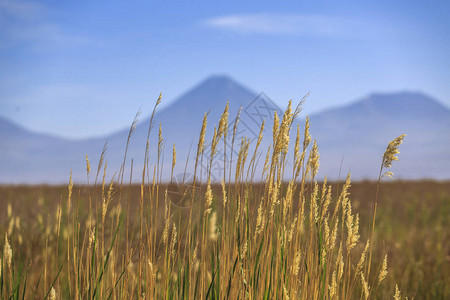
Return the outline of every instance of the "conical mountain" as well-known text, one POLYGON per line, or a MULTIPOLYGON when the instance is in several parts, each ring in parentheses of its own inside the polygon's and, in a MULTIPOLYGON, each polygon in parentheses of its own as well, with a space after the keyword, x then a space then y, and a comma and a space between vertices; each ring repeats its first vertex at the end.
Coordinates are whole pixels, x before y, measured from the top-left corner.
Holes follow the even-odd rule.
MULTIPOLYGON (((150 137, 150 155, 153 159, 157 156, 156 149, 157 149, 159 125, 161 125, 165 148, 165 155, 164 164, 170 165, 172 156, 172 145, 176 144, 178 164, 175 171, 175 175, 184 172, 185 162, 191 148, 190 159, 191 164, 195 153, 203 118, 205 113, 207 114, 207 127, 204 162, 206 164, 210 140, 228 101, 229 105, 229 134, 227 143, 228 151, 231 152, 232 140, 232 127, 240 109, 242 106, 238 130, 235 139, 234 152, 238 151, 239 144, 242 138, 246 137, 255 140, 259 131, 263 119, 273 119, 273 113, 276 109, 280 113, 281 109, 264 94, 257 94, 227 76, 211 76, 182 95, 170 104, 156 113, 152 125, 152 131, 150 137)), ((129 157, 137 158, 137 162, 142 162, 144 155, 147 135, 150 122, 150 116, 138 124, 128 150, 129 157)), ((125 141, 129 130, 125 130, 112 136, 109 142, 110 156, 114 155, 115 162, 124 154, 125 141)), ((218 147, 217 159, 221 156, 222 143, 218 147)), ((270 130, 270 126, 266 126, 266 130, 270 130)))
MULTIPOLYGON (((402 133, 408 134, 401 148, 400 161, 394 164, 393 170, 398 178, 427 178, 450 179, 450 110, 431 97, 421 93, 403 92, 374 94, 344 106, 333 108, 310 116, 312 137, 317 140, 321 157, 320 178, 327 174, 330 179, 336 179, 341 171, 341 179, 350 170, 354 179, 377 178, 382 155, 388 142, 402 133)), ((233 146, 233 160, 235 160, 242 139, 247 138, 250 144, 249 155, 252 155, 261 124, 265 120, 264 138, 260 147, 261 155, 259 166, 271 142, 273 116, 275 109, 281 117, 282 110, 263 93, 257 94, 226 76, 211 76, 156 112, 150 137, 150 177, 157 163, 158 128, 161 123, 164 149, 160 162, 162 179, 167 180, 170 176, 172 153, 172 145, 176 143, 177 163, 174 174, 183 174, 190 149, 187 173, 192 172, 195 153, 204 113, 208 113, 207 135, 200 174, 205 171, 210 157, 210 140, 228 100, 230 105, 229 120, 229 132, 226 142, 228 160, 233 146), (234 121, 242 105, 240 120, 233 145, 232 130, 234 121)), ((104 144, 108 138, 106 158, 110 176, 118 171, 123 161, 129 129, 125 129, 107 137, 74 141, 29 131, 6 120, 0 118, 0 183, 66 183, 71 168, 75 181, 86 182, 86 168, 85 155, 88 154, 94 171, 104 144)), ((137 125, 128 148, 126 169, 129 170, 133 160, 134 180, 138 182, 141 177, 150 118, 146 116, 137 125)), ((212 176, 217 180, 223 176, 223 140, 213 161, 212 176)), ((288 156, 287 169, 292 162, 292 156, 288 156)), ((303 121, 299 119, 301 131, 304 125, 303 121)), ((296 123, 291 134, 295 134, 296 123)), ((292 135, 291 148, 295 139, 292 135)))

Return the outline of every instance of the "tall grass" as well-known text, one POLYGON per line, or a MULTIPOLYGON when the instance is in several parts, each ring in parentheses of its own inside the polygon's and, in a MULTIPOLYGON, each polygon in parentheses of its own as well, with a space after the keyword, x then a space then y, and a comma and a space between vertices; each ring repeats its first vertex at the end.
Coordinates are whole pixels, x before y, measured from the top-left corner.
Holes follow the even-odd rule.
MULTIPOLYGON (((38 217, 43 234, 35 237, 38 241, 23 240, 16 227, 20 227, 20 222, 8 209, 8 216, 13 225, 3 229, 4 237, 2 243, 0 293, 2 299, 36 298, 63 299, 352 299, 378 298, 388 271, 387 255, 375 256, 373 252, 378 192, 374 196, 371 219, 361 220, 361 224, 369 224, 370 240, 360 240, 359 215, 353 211, 349 193, 351 178, 349 173, 344 184, 336 190, 325 180, 319 183, 316 179, 320 160, 318 143, 310 137, 308 118, 302 131, 298 126, 295 139, 291 139, 290 134, 294 121, 301 111, 301 104, 294 109, 289 105, 281 118, 275 113, 272 129, 272 143, 269 149, 259 149, 265 124, 263 122, 254 150, 249 154, 250 142, 245 138, 234 143, 239 117, 233 125, 232 147, 237 147, 238 158, 223 161, 225 169, 220 184, 211 180, 212 164, 220 142, 228 133, 228 103, 214 131, 209 158, 205 157, 207 114, 203 120, 196 150, 193 182, 183 182, 177 193, 180 201, 174 201, 172 193, 172 177, 169 184, 162 182, 163 132, 160 126, 156 162, 152 168, 149 158, 149 139, 153 126, 153 118, 159 98, 150 121, 139 195, 124 195, 133 191, 124 178, 127 150, 120 171, 110 182, 106 182, 107 165, 103 150, 96 174, 92 173, 90 163, 87 156, 87 200, 74 199, 72 176, 65 196, 54 210, 54 215, 38 217), (197 167, 205 159, 208 167, 205 183, 197 176, 197 167), (260 153, 266 157, 260 178, 256 173, 260 153), (293 156, 293 168, 288 170, 288 154, 293 156), (11 247, 11 239, 20 240, 15 247, 11 247), (289 144, 294 142, 294 152, 289 153, 289 144), (137 209, 129 200, 137 198, 137 209), (36 242, 45 246, 34 250, 36 242), (101 184, 97 183, 103 169, 101 184)), ((390 142, 382 160, 378 185, 393 161, 404 135, 390 142)), ((136 119, 130 128, 126 150, 135 127, 136 119)), ((176 162, 176 149, 174 144, 171 175, 176 162)), ((400 298, 400 291, 397 285, 390 294, 400 298)), ((223 142, 225 154, 227 144, 223 142)))

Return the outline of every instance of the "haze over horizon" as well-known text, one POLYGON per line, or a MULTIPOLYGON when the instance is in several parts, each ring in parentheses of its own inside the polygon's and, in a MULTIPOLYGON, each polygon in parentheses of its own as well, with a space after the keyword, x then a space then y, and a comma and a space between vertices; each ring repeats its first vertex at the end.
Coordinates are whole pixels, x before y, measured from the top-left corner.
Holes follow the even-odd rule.
MULTIPOLYGON (((239 82, 227 74, 215 74, 208 77, 189 88, 173 99, 163 101, 159 107, 157 112, 173 109, 177 104, 183 101, 186 95, 197 89, 201 89, 203 85, 208 85, 212 81, 220 85, 220 89, 227 85, 238 86, 246 90, 251 93, 244 101, 249 101, 261 93, 266 96, 278 106, 281 110, 285 108, 279 105, 278 101, 275 101, 263 91, 257 91, 247 86, 242 82, 239 82)), ((387 93, 377 92, 370 93, 366 95, 362 95, 356 99, 352 99, 342 104, 331 105, 309 114, 303 109, 299 119, 304 119, 305 115, 312 116, 325 114, 329 111, 344 109, 353 105, 373 98, 377 99, 381 97, 388 97, 388 99, 397 95, 420 95, 426 98, 432 99, 450 111, 450 107, 438 99, 436 99, 425 93, 418 91, 402 90, 404 91, 395 91, 387 93)), ((1 118, 32 133, 41 134, 74 141, 80 140, 103 138, 113 135, 120 131, 128 131, 132 118, 128 123, 117 129, 107 131, 103 133, 96 134, 87 134, 84 136, 76 136, 74 137, 51 132, 36 130, 36 128, 30 128, 18 122, 0 114, 1 118)), ((150 114, 142 114, 142 106, 136 110, 135 115, 139 110, 141 113, 137 119, 140 124, 150 117, 150 114)), ((202 103, 202 99, 199 99, 199 107, 197 107, 200 113, 204 113, 205 103, 202 103)), ((145 105, 149 106, 154 105, 156 99, 146 101, 145 105)), ((307 96, 307 101, 303 104, 303 108, 307 105, 310 100, 311 96, 307 96)), ((207 98, 209 101, 212 96, 213 91, 211 91, 207 98)), ((297 100, 293 99, 293 104, 296 105, 301 99, 297 100)), ((224 103, 216 103, 220 106, 224 103)), ((237 99, 227 99, 232 101, 237 99)), ((96 120, 86 121, 93 122, 96 120)))
MULTIPOLYGON (((317 178, 327 175, 329 179, 336 179, 341 174, 351 171, 353 179, 373 179, 377 174, 380 158, 389 140, 403 133, 407 134, 407 142, 402 147, 402 159, 392 168, 398 179, 449 179, 450 159, 448 152, 450 148, 450 137, 447 132, 450 127, 450 110, 435 99, 424 94, 408 92, 385 94, 373 94, 350 104, 310 115, 311 134, 319 146, 321 168, 317 178)), ((162 132, 163 165, 171 165, 170 149, 174 144, 177 150, 177 161, 186 162, 189 170, 193 167, 189 147, 195 144, 204 114, 208 112, 208 122, 205 139, 205 156, 208 157, 214 125, 218 123, 226 102, 229 101, 229 124, 233 124, 240 106, 242 108, 236 133, 236 145, 241 141, 248 139, 251 153, 263 121, 267 124, 264 129, 260 146, 261 155, 270 148, 275 110, 280 117, 284 111, 264 93, 258 95, 227 76, 210 77, 187 91, 168 106, 157 109, 153 121, 153 130, 150 136, 150 163, 154 163, 158 155, 155 148, 159 143, 157 130, 160 125, 162 132)), ((127 162, 134 161, 133 170, 142 169, 142 157, 146 144, 151 116, 143 115, 137 124, 128 145, 129 127, 98 138, 71 140, 27 131, 0 117, 0 183, 63 183, 70 169, 75 182, 85 182, 85 154, 94 164, 107 140, 106 155, 109 170, 114 172, 120 169, 123 162, 125 147, 127 148, 127 162)), ((230 155, 225 156, 219 144, 212 166, 211 179, 217 181, 223 174, 224 159, 231 159, 230 155)), ((303 113, 292 125, 291 134, 293 138, 298 124, 300 131, 304 125, 303 113)), ((230 126, 226 144, 230 151, 234 139, 233 126, 230 126)), ((174 174, 184 177, 185 163, 175 165, 174 174)), ((168 180, 172 174, 169 167, 160 173, 162 180, 168 180)), ((133 181, 140 181, 139 173, 135 171, 133 181)), ((206 166, 202 163, 200 170, 207 171, 206 166)), ((263 168, 261 164, 256 164, 255 169, 263 168)), ((290 158, 285 167, 290 168, 290 158)), ((234 160, 238 154, 236 146, 234 160)), ((294 147, 292 138, 290 148, 294 147)))
POLYGON ((449 18, 450 2, 437 2, 430 5, 422 1, 353 1, 334 3, 323 1, 308 2, 286 1, 281 4, 262 1, 215 3, 208 1, 192 1, 155 3, 143 2, 130 4, 117 1, 97 1, 82 5, 78 2, 22 1, 0 0, 0 115, 32 130, 70 138, 81 138, 106 135, 128 126, 140 106, 144 116, 149 115, 159 92, 163 93, 163 106, 168 105, 182 94, 212 74, 226 74, 257 93, 263 91, 281 107, 285 107, 289 99, 298 100, 310 90, 311 96, 305 107, 305 113, 309 114, 344 105, 374 93, 387 93, 403 91, 419 91, 441 101, 446 107, 450 107, 450 63, 447 56, 450 51, 449 18))

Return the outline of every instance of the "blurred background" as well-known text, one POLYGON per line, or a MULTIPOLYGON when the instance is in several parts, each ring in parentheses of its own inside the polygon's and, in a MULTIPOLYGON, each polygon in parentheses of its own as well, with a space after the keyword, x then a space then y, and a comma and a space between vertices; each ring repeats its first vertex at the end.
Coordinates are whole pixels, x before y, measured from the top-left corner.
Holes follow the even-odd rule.
MULTIPOLYGON (((383 153, 388 141, 405 132, 407 136, 401 148, 400 161, 394 165, 395 177, 409 179, 450 179, 450 67, 449 2, 401 1, 244 1, 94 1, 32 1, 0 0, 0 183, 67 183, 71 168, 76 181, 85 182, 85 154, 95 164, 108 138, 106 158, 113 174, 122 162, 129 128, 137 111, 142 110, 126 163, 142 166, 150 114, 160 93, 163 98, 154 120, 153 137, 161 124, 165 145, 165 160, 170 165, 172 144, 176 144, 180 163, 176 173, 181 173, 191 144, 196 144, 204 112, 210 112, 208 134, 212 133, 226 102, 230 102, 230 122, 235 119, 239 106, 243 107, 240 137, 256 138, 262 119, 266 120, 265 135, 270 138, 274 110, 282 113, 290 99, 295 106, 305 94, 310 93, 298 122, 301 129, 306 115, 310 115, 312 136, 317 139, 322 163, 320 175, 337 178, 350 171, 355 179, 376 178, 383 153)), ((263 156, 270 141, 262 149, 263 156)), ((217 174, 222 174, 218 163, 217 174)), ((224 161, 219 152, 218 161, 224 161)))

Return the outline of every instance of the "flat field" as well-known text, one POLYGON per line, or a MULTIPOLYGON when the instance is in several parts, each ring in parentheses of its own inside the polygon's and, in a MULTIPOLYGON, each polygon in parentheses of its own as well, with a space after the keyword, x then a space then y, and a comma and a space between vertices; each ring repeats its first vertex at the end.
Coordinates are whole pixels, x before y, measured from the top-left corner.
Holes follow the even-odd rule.
MULTIPOLYGON (((300 298, 302 289, 317 298, 332 298, 333 272, 340 240, 345 241, 345 224, 339 223, 338 237, 333 251, 328 254, 330 266, 322 266, 320 262, 316 262, 319 273, 306 269, 313 260, 324 260, 323 252, 313 258, 303 252, 289 254, 287 241, 282 247, 264 244, 260 235, 278 235, 283 227, 268 227, 258 233, 261 223, 258 219, 259 198, 264 194, 264 185, 254 184, 241 193, 241 187, 227 186, 229 207, 224 218, 222 185, 212 185, 213 203, 208 225, 202 221, 204 214, 206 185, 197 188, 198 201, 193 210, 189 209, 189 201, 183 198, 183 186, 161 185, 144 189, 144 202, 141 210, 141 187, 137 185, 112 186, 110 196, 108 184, 102 193, 101 187, 73 186, 71 204, 68 204, 68 186, 0 186, 0 227, 3 268, 2 277, 2 298, 15 293, 31 298, 41 299, 46 296, 61 298, 112 298, 133 297, 159 298, 163 295, 170 295, 176 298, 199 295, 203 298, 241 298, 245 293, 251 297, 263 295, 300 298), (270 253, 265 253, 259 246, 288 257, 275 267, 270 253), (12 267, 8 267, 4 238, 6 234, 13 253, 12 267), (246 210, 239 206, 240 195, 249 194, 246 210), (297 254, 301 262, 300 271, 291 268, 297 254), (291 272, 300 278, 296 283, 285 275, 291 272), (191 230, 187 230, 190 211, 193 219, 191 230), (242 222, 236 211, 248 215, 242 222), (104 202, 109 196, 106 211, 103 215, 104 202), (311 275, 317 282, 311 287, 311 275), (165 189, 169 204, 165 205, 165 189), (262 271, 272 274, 273 278, 268 277, 262 271), (187 270, 190 263, 195 270, 187 270), (200 260, 200 266, 191 260, 200 260), (209 255, 203 259, 202 251, 209 255), (265 260, 257 258, 266 254, 265 260), (185 246, 191 240, 191 247, 185 246)), ((374 232, 372 270, 367 282, 371 298, 384 299, 392 298, 396 283, 403 299, 450 299, 450 182, 420 181, 392 181, 381 183, 374 232), (377 283, 384 255, 387 255, 387 274, 381 285, 377 283)), ((349 192, 353 211, 359 214, 359 240, 350 256, 354 262, 353 267, 344 266, 344 278, 336 293, 347 298, 365 298, 364 285, 356 276, 355 266, 362 253, 370 234, 371 206, 377 187, 377 182, 352 182, 349 192), (345 281, 346 275, 353 277, 345 281)), ((330 183, 332 194, 331 212, 345 183, 330 183)), ((311 230, 306 212, 304 229, 297 235, 306 239, 305 245, 318 242, 308 237, 311 230)), ((294 192, 292 211, 298 211, 298 192, 294 192)), ((313 187, 307 185, 305 194, 312 192, 313 187)), ((281 190, 286 191, 288 183, 284 183, 281 190)), ((289 235, 289 228, 283 230, 289 235)), ((284 222, 275 218, 275 222, 284 222)))

